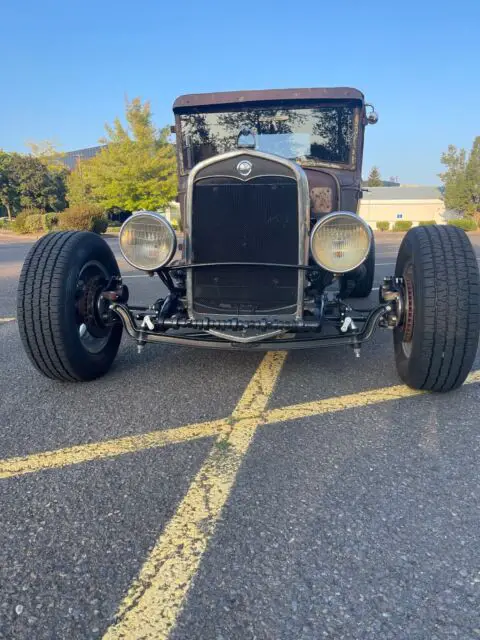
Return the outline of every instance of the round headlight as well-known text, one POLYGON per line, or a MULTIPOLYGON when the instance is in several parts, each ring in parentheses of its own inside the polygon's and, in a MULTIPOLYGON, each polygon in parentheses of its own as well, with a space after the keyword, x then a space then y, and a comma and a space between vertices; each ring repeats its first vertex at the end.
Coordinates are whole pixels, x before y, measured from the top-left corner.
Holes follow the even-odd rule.
POLYGON ((139 212, 134 214, 125 221, 121 228, 119 236, 120 249, 126 261, 136 268, 142 270, 153 271, 162 267, 171 260, 176 250, 176 234, 168 221, 160 214, 153 212, 139 212))
POLYGON ((334 212, 320 219, 312 230, 310 242, 312 255, 315 261, 324 269, 335 273, 344 273, 354 269, 364 262, 370 250, 372 235, 370 228, 358 215, 350 212, 334 212))

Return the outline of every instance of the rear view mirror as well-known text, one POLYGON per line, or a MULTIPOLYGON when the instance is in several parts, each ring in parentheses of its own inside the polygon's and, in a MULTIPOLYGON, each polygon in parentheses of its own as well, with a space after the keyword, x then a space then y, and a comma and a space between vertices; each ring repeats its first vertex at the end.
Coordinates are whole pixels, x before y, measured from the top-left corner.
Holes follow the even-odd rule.
POLYGON ((256 149, 256 136, 253 130, 248 128, 243 128, 239 133, 237 139, 237 148, 256 149))

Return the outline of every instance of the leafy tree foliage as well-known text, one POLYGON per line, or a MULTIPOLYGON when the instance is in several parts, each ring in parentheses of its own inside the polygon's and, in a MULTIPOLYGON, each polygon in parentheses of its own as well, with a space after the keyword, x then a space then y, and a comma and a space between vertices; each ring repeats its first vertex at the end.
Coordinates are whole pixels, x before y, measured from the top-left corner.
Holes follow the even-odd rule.
POLYGON ((468 208, 469 201, 466 177, 466 153, 465 149, 458 149, 453 145, 449 145, 448 150, 442 154, 441 159, 442 164, 446 166, 446 172, 439 174, 444 184, 444 192, 445 206, 449 209, 464 211, 468 208))
POLYGON ((66 180, 67 188, 67 198, 70 205, 73 205, 87 203, 95 203, 98 201, 94 196, 92 192, 92 185, 89 176, 87 178, 87 163, 91 161, 83 160, 85 161, 79 161, 75 169, 68 175, 66 180))
POLYGON ((367 185, 368 186, 373 187, 382 186, 383 184, 380 173, 378 167, 374 166, 371 170, 368 176, 367 185))
POLYGON ((444 195, 446 208, 456 210, 468 215, 473 215, 480 210, 480 136, 476 136, 469 157, 464 149, 458 149, 453 145, 449 145, 448 150, 441 155, 441 163, 446 166, 446 171, 440 174, 445 190, 444 195))
POLYGON ((9 219, 12 219, 13 214, 19 205, 19 195, 11 164, 12 159, 12 155, 4 152, 0 149, 0 203, 5 209, 9 219))
POLYGON ((27 142, 27 146, 31 149, 29 154, 44 161, 49 166, 58 166, 58 161, 64 154, 58 151, 55 146, 54 143, 49 140, 43 140, 38 142, 32 141, 27 142))
POLYGON ((106 125, 106 138, 100 141, 107 146, 96 156, 81 162, 68 178, 68 199, 71 204, 90 202, 100 204, 106 209, 113 207, 120 207, 127 210, 150 209, 155 210, 168 204, 176 194, 176 167, 174 147, 167 140, 168 128, 159 130, 153 125, 150 104, 136 98, 126 104, 126 128, 118 117, 112 125, 106 125))
POLYGON ((475 212, 480 212, 480 136, 477 136, 474 141, 466 167, 466 180, 471 202, 471 207, 475 212))
POLYGON ((15 153, 0 152, 0 202, 6 210, 10 219, 19 209, 32 208, 38 208, 47 211, 59 211, 66 207, 66 186, 65 181, 67 170, 59 165, 54 166, 42 158, 15 153))
POLYGON ((66 170, 59 167, 52 170, 45 161, 30 155, 12 154, 11 166, 13 171, 13 176, 17 186, 21 208, 40 208, 46 211, 56 211, 63 210, 66 205, 66 189, 65 182, 66 170))

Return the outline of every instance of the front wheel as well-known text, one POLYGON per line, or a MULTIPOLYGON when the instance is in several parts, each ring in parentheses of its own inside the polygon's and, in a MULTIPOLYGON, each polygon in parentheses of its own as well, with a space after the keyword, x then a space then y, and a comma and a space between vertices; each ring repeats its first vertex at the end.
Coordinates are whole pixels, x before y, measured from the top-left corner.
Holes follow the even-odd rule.
POLYGON ((403 278, 404 307, 402 322, 394 331, 394 347, 397 370, 402 380, 412 388, 432 391, 445 392, 459 387, 465 380, 471 368, 477 352, 480 327, 480 294, 479 271, 475 253, 465 232, 452 226, 434 225, 413 228, 405 236, 400 247, 396 263, 395 276, 403 278))
POLYGON ((360 298, 364 298, 369 296, 372 290, 374 280, 375 268, 375 239, 372 237, 371 247, 364 263, 365 268, 365 272, 362 278, 356 282, 355 287, 349 297, 360 298))
POLYGON ((87 232, 60 232, 46 235, 38 240, 27 255, 20 277, 17 298, 17 316, 21 339, 27 355, 36 368, 47 377, 63 381, 86 381, 99 377, 108 371, 118 351, 122 333, 122 326, 119 322, 109 325, 103 323, 99 307, 100 293, 112 276, 119 276, 119 270, 115 257, 106 242, 96 234, 87 232))

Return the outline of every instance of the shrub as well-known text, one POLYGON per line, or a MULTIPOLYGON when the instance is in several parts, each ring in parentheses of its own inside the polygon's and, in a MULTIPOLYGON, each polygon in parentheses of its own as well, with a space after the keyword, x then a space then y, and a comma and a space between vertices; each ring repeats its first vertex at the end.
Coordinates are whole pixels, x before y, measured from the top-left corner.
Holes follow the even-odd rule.
POLYGON ((28 215, 26 216, 37 215, 43 215, 46 213, 44 209, 35 207, 28 207, 24 209, 22 209, 21 213, 24 213, 28 215))
POLYGON ((436 223, 436 221, 434 220, 427 220, 425 221, 420 221, 418 222, 418 226, 422 226, 435 225, 436 223))
POLYGON ((94 225, 92 231, 93 231, 98 234, 106 233, 108 225, 108 222, 106 218, 102 216, 102 217, 98 218, 94 221, 94 225))
POLYGON ((35 213, 27 216, 24 225, 26 232, 30 233, 49 232, 55 229, 58 225, 59 215, 58 213, 35 213))
POLYGON ((101 207, 94 205, 79 204, 70 207, 58 216, 58 225, 61 230, 70 230, 91 231, 99 234, 104 233, 107 229, 108 221, 101 207))
POLYGON ((33 216, 37 216, 34 226, 38 227, 38 216, 42 217, 41 216, 46 213, 43 209, 31 207, 22 210, 14 219, 11 225, 12 230, 18 233, 30 233, 44 230, 42 226, 34 229, 27 224, 27 218, 33 216))
POLYGON ((453 219, 448 221, 448 224, 462 229, 467 232, 469 231, 473 231, 477 229, 477 225, 476 221, 472 218, 468 217, 453 219))
POLYGON ((390 227, 390 223, 387 221, 380 221, 376 223, 376 226, 377 230, 384 231, 388 231, 390 227))
POLYGON ((6 217, 1 217, 0 220, 0 230, 7 230, 11 229, 12 221, 11 221, 6 217))
POLYGON ((24 228, 27 233, 37 233, 45 231, 44 224, 44 214, 33 214, 27 216, 24 223, 24 228))
POLYGON ((59 214, 57 213, 48 213, 44 215, 43 222, 44 230, 46 231, 50 231, 54 230, 57 226, 59 222, 59 214))
POLYGON ((11 226, 12 230, 19 234, 27 233, 25 226, 26 219, 28 215, 27 211, 22 211, 15 217, 13 221, 11 226))
POLYGON ((407 231, 412 227, 412 223, 411 221, 401 220, 397 220, 393 226, 392 230, 396 232, 402 232, 407 231))

